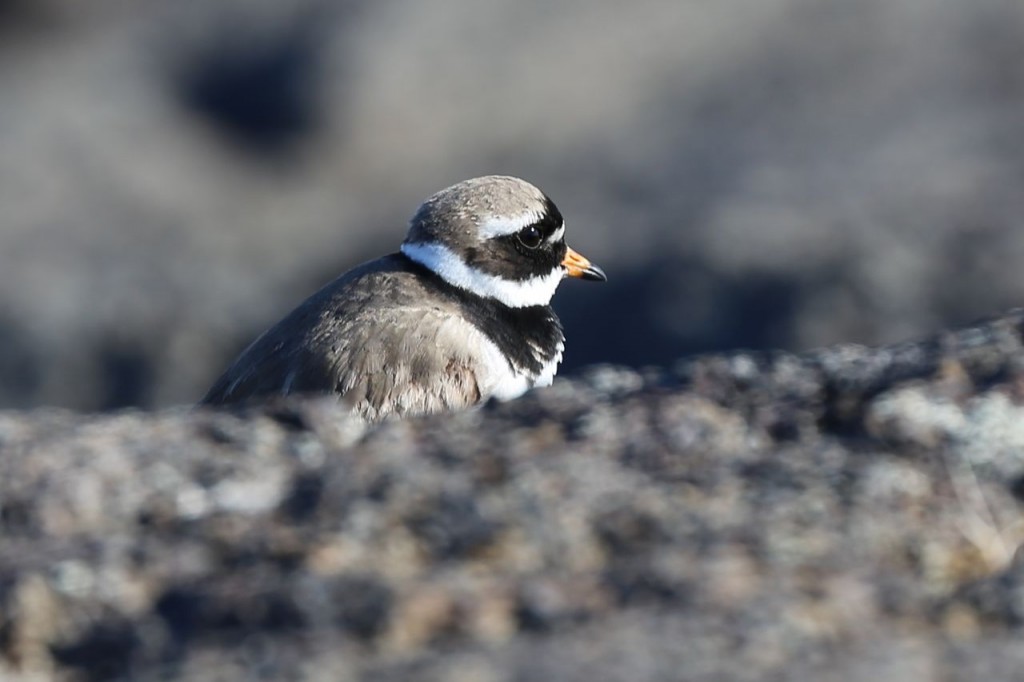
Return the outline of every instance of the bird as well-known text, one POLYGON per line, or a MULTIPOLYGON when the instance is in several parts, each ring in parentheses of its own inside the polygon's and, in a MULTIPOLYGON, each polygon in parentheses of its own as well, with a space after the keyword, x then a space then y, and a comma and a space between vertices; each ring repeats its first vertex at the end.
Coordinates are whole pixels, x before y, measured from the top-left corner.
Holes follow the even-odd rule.
POLYGON ((565 348, 564 331, 549 302, 564 277, 607 282, 605 271, 566 245, 564 218, 552 200, 533 184, 512 176, 492 175, 461 181, 427 198, 414 214, 398 251, 355 267, 324 286, 252 342, 220 376, 199 403, 208 406, 228 405, 292 394, 333 394, 364 423, 467 409, 494 399, 503 402, 552 383, 565 348))

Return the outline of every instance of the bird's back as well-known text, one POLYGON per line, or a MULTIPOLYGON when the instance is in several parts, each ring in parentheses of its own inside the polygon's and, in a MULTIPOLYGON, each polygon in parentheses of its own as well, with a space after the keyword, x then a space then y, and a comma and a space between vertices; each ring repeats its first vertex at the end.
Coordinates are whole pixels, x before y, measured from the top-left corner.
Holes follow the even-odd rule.
POLYGON ((489 396, 498 380, 486 371, 502 360, 494 357, 495 346, 478 327, 466 319, 462 304, 445 283, 401 254, 393 254, 354 269, 325 286, 252 343, 215 383, 201 402, 214 405, 246 401, 256 398, 295 393, 336 393, 362 417, 373 422, 390 415, 422 414, 470 406, 489 396))

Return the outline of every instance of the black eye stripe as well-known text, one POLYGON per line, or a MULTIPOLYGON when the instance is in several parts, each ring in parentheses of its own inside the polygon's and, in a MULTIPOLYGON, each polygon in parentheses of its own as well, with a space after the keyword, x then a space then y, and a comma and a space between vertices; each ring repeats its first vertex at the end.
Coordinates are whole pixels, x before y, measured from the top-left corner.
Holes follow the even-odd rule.
POLYGON ((520 281, 535 277, 547 276, 558 269, 565 256, 566 248, 564 240, 551 241, 551 237, 563 226, 563 216, 551 200, 544 197, 541 217, 514 232, 488 238, 483 246, 463 253, 465 263, 471 267, 509 280, 520 281), (524 238, 531 228, 538 230, 539 238, 524 238))
POLYGON ((517 234, 523 237, 527 237, 529 229, 534 228, 538 230, 540 235, 541 240, 546 240, 555 232, 563 226, 563 218, 559 210, 549 198, 545 196, 544 209, 542 217, 535 222, 521 229, 517 234))
POLYGON ((542 218, 534 224, 541 232, 542 238, 546 239, 563 225, 563 218, 560 212, 551 199, 545 196, 544 204, 545 206, 542 218))

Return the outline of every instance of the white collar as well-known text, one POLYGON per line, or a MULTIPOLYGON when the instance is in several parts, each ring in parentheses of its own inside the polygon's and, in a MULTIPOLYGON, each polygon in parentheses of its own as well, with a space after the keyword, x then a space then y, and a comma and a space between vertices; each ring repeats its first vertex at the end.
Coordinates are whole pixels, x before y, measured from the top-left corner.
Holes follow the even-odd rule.
POLYGON ((563 268, 557 267, 549 274, 518 281, 505 279, 498 276, 485 273, 469 266, 449 248, 437 243, 406 243, 401 245, 401 252, 409 258, 434 272, 448 283, 482 297, 493 298, 513 308, 548 305, 565 273, 563 268))

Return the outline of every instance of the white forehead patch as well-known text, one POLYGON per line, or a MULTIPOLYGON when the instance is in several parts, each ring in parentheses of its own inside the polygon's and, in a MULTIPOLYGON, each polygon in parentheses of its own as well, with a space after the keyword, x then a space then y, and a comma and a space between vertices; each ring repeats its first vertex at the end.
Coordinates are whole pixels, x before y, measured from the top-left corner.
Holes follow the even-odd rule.
POLYGON ((515 216, 493 216, 484 221, 479 228, 479 235, 481 239, 490 239, 513 234, 532 224, 536 223, 543 217, 541 213, 534 211, 529 211, 515 216))
POLYGON ((555 244, 562 240, 564 236, 565 230, 564 224, 562 224, 550 235, 546 241, 551 244, 555 244))

